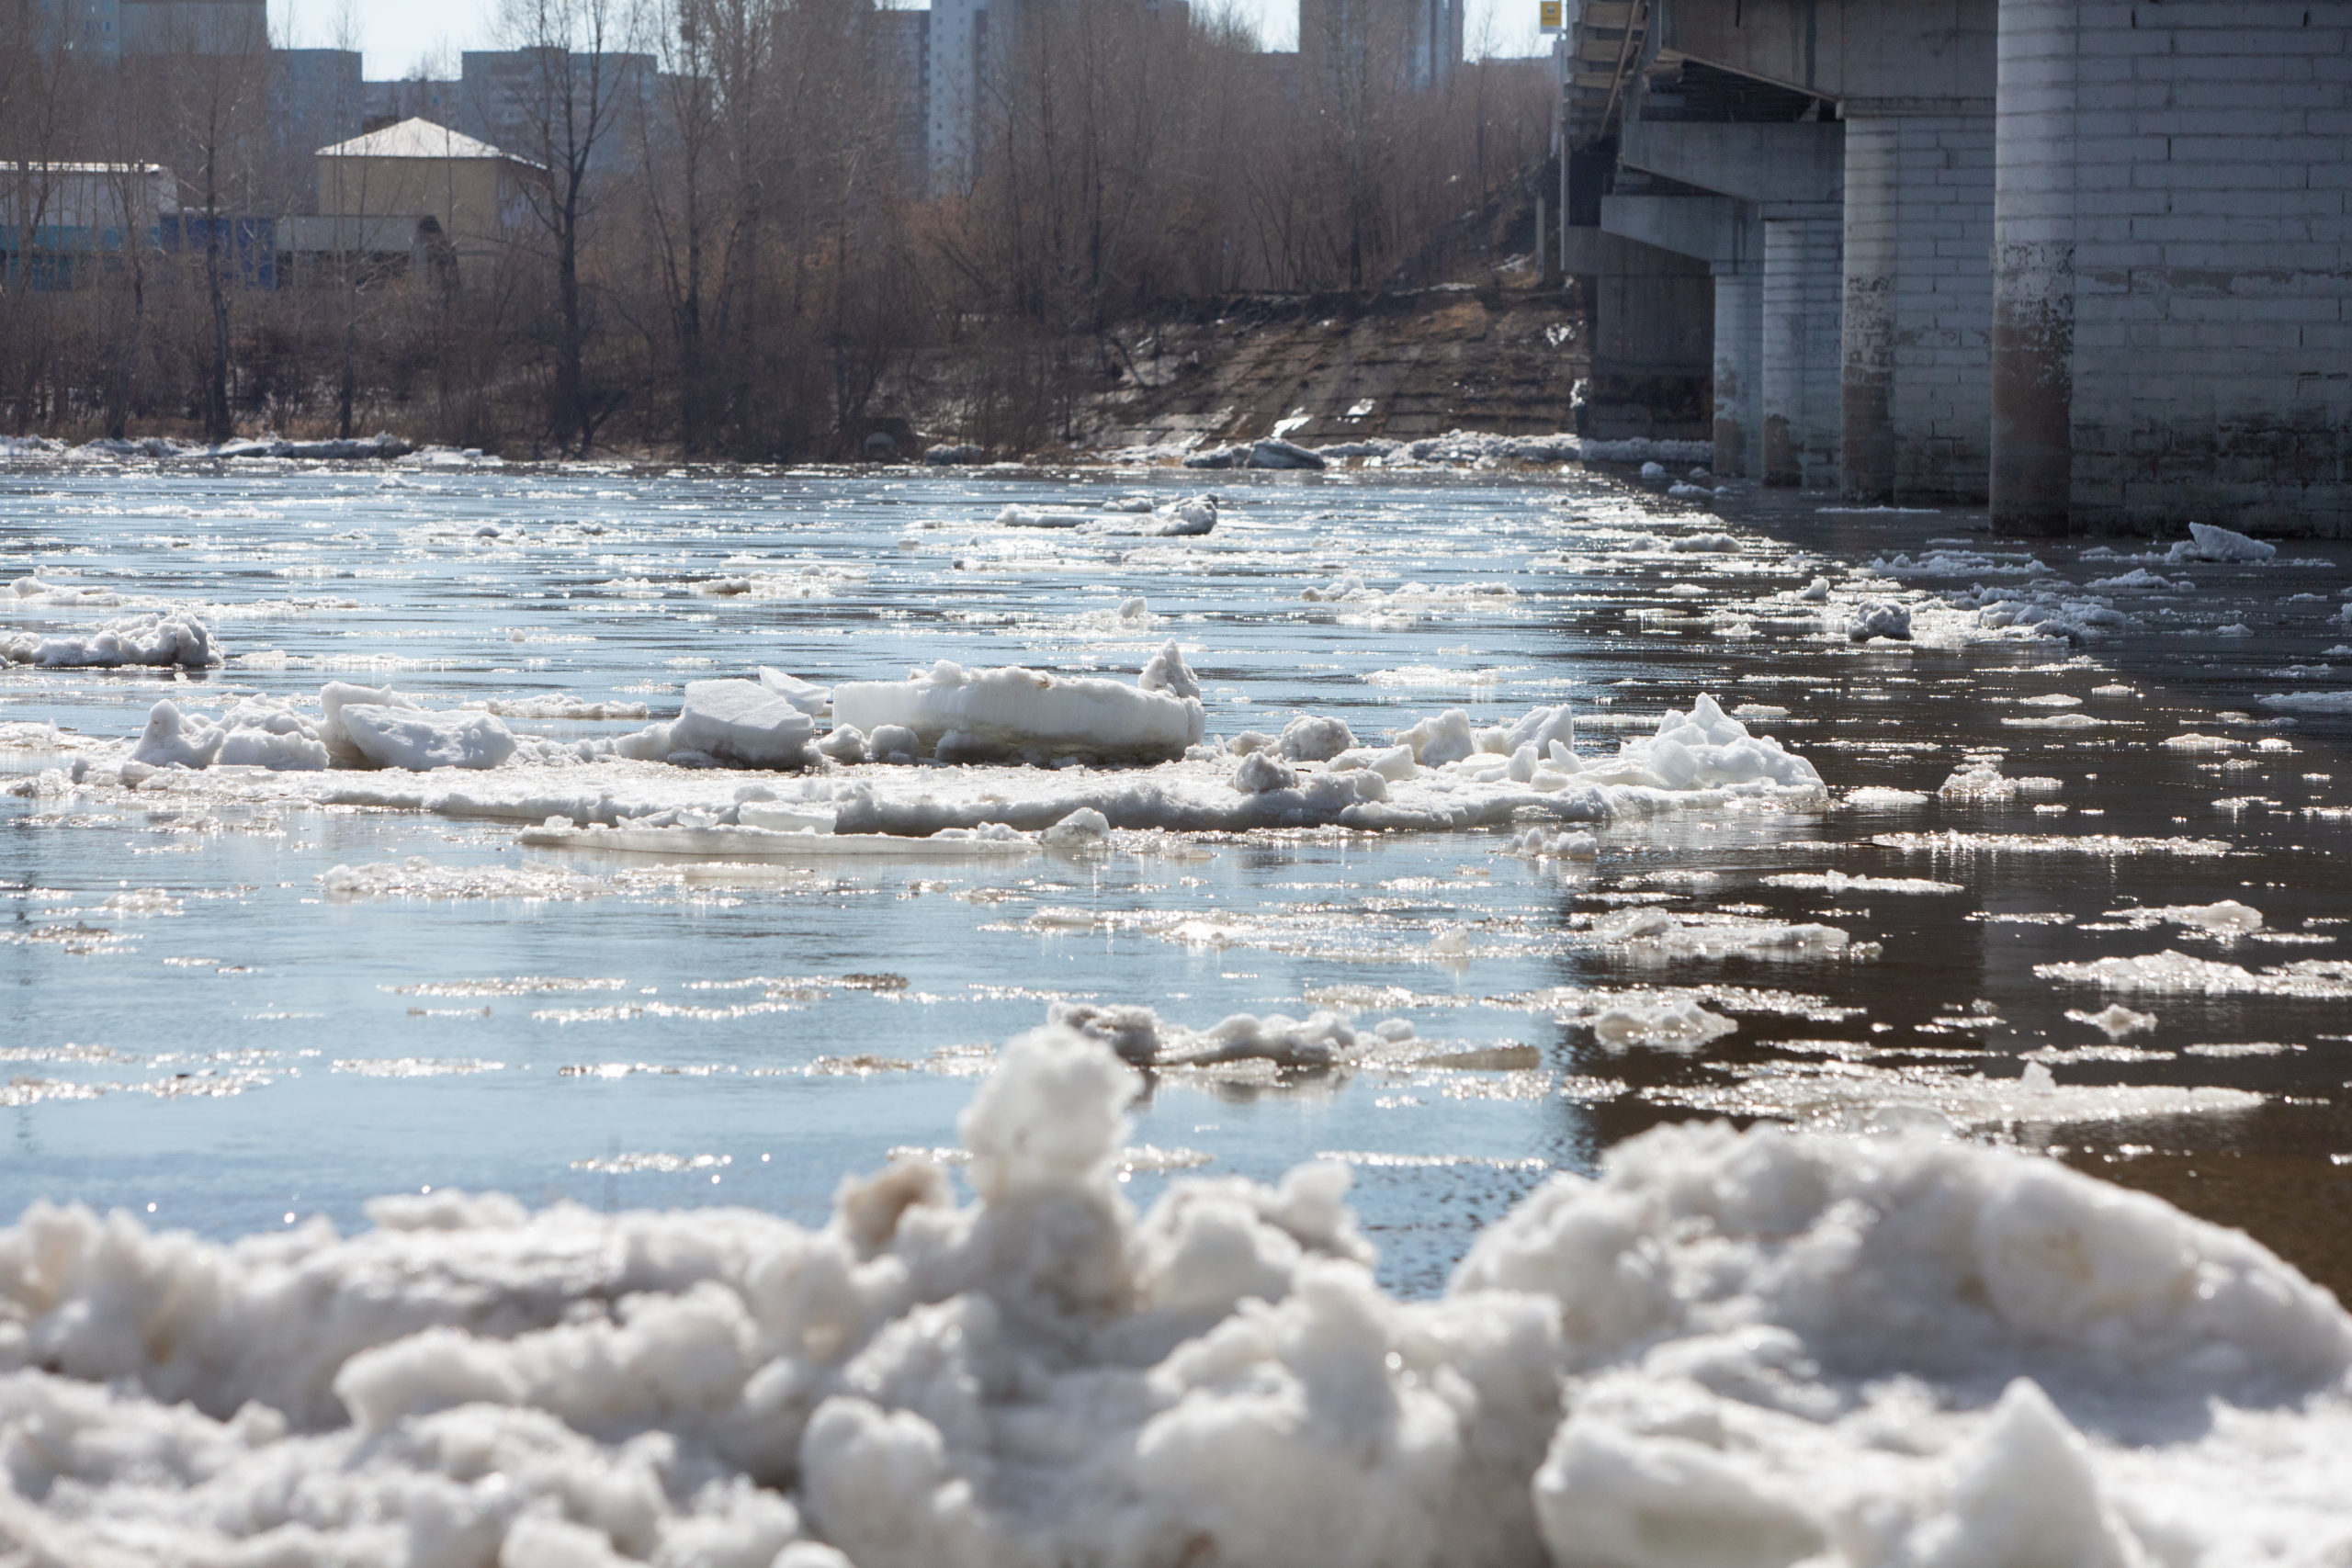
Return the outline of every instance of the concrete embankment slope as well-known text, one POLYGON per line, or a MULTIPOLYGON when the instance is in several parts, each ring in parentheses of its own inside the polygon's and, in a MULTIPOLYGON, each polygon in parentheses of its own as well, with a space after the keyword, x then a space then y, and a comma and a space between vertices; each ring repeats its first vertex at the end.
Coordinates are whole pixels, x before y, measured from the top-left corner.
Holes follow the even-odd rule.
POLYGON ((1094 400, 1091 436, 1100 446, 1198 439, 1204 444, 1282 434, 1312 445, 1376 436, 1414 439, 1464 427, 1510 434, 1544 434, 1574 429, 1577 388, 1589 371, 1580 306, 1574 290, 1455 287, 1370 297, 1254 296, 1137 326, 1121 336, 1127 355, 1118 385, 1094 400))

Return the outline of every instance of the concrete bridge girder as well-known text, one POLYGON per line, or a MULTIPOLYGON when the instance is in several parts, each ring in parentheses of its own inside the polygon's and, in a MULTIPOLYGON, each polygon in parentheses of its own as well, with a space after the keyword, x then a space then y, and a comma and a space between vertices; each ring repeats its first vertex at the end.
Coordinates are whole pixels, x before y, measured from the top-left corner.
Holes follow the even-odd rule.
POLYGON ((1996 85, 1999 0, 1653 0, 1658 12, 1655 32, 1659 58, 1687 58, 1831 100, 1992 97, 1996 85))
POLYGON ((1804 123, 1656 122, 1630 119, 1622 130, 1619 156, 1622 164, 1693 186, 1751 202, 1838 203, 1842 195, 1844 126, 1835 121, 1804 123))

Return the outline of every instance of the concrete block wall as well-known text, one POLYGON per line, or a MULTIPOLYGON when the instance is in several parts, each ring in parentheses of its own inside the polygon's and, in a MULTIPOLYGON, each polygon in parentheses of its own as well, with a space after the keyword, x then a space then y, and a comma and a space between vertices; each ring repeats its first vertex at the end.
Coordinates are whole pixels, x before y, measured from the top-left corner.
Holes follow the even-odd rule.
POLYGON ((1763 471, 1762 363, 1763 345, 1764 273, 1758 261, 1719 263, 1714 269, 1713 402, 1713 472, 1723 479, 1761 478, 1763 471))
POLYGON ((1993 510, 1996 527, 2014 532, 2108 531, 2201 521, 2352 536, 2352 5, 2221 0, 2001 0, 1996 180, 1993 510))
POLYGON ((1841 472, 1847 494, 1869 502, 1983 500, 1986 494, 1990 446, 1989 366, 1994 290, 1986 260, 1994 228, 1994 118, 1988 107, 1946 113, 1849 114, 1845 133, 1841 472))
POLYGON ((1768 485, 1831 490, 1839 484, 1839 449, 1842 432, 1841 370, 1842 224, 1837 217, 1778 218, 1765 218, 1761 344, 1763 481, 1768 485))

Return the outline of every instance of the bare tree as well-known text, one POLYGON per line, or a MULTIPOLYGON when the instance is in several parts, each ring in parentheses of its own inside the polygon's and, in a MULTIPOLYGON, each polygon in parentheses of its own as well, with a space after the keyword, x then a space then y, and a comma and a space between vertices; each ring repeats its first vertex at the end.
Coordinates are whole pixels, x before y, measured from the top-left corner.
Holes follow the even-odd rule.
POLYGON ((514 107, 531 155, 544 169, 544 181, 531 184, 531 209, 551 251, 556 299, 550 433, 559 449, 582 457, 591 448, 598 430, 626 398, 626 390, 591 388, 585 361, 590 331, 583 301, 582 262, 583 236, 595 209, 599 153, 622 122, 628 95, 642 91, 639 70, 621 51, 630 30, 626 0, 503 0, 499 28, 509 47, 529 52, 535 63, 514 107))

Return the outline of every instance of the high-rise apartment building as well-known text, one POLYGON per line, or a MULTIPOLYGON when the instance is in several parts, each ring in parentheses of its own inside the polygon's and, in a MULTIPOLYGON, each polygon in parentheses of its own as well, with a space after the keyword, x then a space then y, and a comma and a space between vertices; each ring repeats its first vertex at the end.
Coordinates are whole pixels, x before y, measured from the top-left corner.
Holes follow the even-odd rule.
POLYGON ((1453 78, 1464 57, 1465 0, 1299 0, 1299 64, 1302 87, 1308 91, 1327 91, 1343 80, 1362 81, 1368 85, 1399 86, 1417 92, 1442 87, 1453 78))

